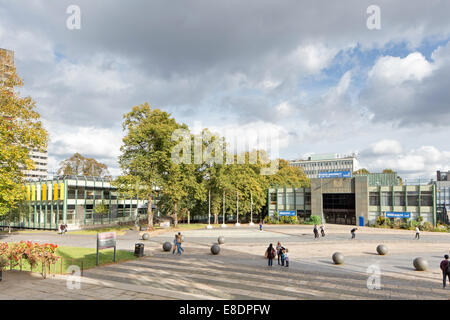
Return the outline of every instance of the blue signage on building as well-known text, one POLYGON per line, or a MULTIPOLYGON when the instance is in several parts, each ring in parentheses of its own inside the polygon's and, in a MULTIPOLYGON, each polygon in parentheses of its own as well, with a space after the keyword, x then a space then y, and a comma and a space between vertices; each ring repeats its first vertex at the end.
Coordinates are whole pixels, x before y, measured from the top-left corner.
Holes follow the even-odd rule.
POLYGON ((409 218, 411 217, 411 213, 409 212, 386 212, 385 215, 388 218, 409 218))
POLYGON ((278 212, 279 216, 296 216, 296 211, 280 211, 278 212))
POLYGON ((336 171, 334 172, 322 172, 318 174, 318 178, 351 178, 351 172, 349 171, 336 171))

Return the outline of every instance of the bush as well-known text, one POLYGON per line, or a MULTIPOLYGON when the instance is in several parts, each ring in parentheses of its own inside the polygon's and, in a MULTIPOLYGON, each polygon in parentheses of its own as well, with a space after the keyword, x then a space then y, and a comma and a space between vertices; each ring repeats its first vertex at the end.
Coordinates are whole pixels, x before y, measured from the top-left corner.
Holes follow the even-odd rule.
POLYGON ((384 216, 378 216, 377 219, 376 223, 380 226, 385 225, 386 219, 384 216))
POLYGON ((429 222, 425 222, 421 227, 420 229, 424 231, 433 231, 433 229, 434 229, 432 224, 429 222))
POLYGON ((310 223, 313 224, 317 224, 317 225, 321 224, 321 217, 317 215, 311 215, 310 218, 310 223))
POLYGON ((281 216, 280 223, 292 224, 296 224, 298 223, 297 218, 296 216, 283 216, 282 218, 281 216))

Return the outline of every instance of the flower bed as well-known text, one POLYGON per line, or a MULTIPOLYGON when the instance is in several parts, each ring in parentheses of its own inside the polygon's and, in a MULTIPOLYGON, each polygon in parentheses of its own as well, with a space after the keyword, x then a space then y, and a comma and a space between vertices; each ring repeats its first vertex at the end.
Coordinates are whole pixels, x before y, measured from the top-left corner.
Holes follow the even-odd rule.
POLYGON ((33 243, 29 241, 22 241, 18 243, 0 243, 0 270, 8 266, 12 269, 18 265, 22 266, 24 259, 30 266, 31 271, 39 265, 41 266, 41 274, 45 279, 47 275, 47 270, 49 270, 50 266, 56 264, 59 258, 55 253, 58 246, 54 244, 44 243, 46 244, 33 243))

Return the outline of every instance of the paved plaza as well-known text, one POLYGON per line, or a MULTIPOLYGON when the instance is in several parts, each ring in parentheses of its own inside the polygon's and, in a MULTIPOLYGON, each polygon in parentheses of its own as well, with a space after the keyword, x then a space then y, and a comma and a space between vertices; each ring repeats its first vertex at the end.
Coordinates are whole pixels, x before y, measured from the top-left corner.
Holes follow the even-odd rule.
MULTIPOLYGON (((264 226, 264 231, 258 231, 256 226, 252 227, 242 225, 240 228, 230 227, 223 229, 183 231, 185 252, 181 257, 162 251, 162 243, 168 241, 172 243, 175 231, 152 236, 149 241, 141 241, 137 231, 129 231, 125 236, 118 236, 118 248, 132 251, 136 242, 145 243, 145 257, 136 260, 85 270, 80 289, 67 289, 68 276, 52 276, 44 280, 41 275, 8 271, 4 273, 4 279, 0 284, 0 299, 353 299, 450 299, 450 289, 443 290, 439 263, 444 255, 450 251, 450 233, 421 232, 421 240, 414 240, 414 232, 405 230, 379 229, 360 227, 354 240, 350 240, 350 226, 327 225, 325 238, 314 239, 311 226, 264 226), (276 245, 278 240, 289 249, 290 264, 289 268, 278 266, 275 259, 273 268, 268 266, 263 254, 269 243, 276 245), (381 271, 380 278, 381 289, 368 290, 367 281, 372 274, 366 273, 369 267, 381 271), (413 259, 420 256, 429 262, 428 271, 415 271, 412 264, 413 259), (220 235, 226 237, 220 253, 216 257, 210 253, 210 247, 220 235), (345 257, 344 265, 333 265, 331 255, 337 251, 342 252, 345 257), (376 246, 382 243, 388 246, 390 252, 385 256, 376 255, 376 246)), ((96 236, 68 235, 63 236, 52 233, 17 233, 12 235, 0 234, 0 241, 14 241, 27 240, 58 243, 58 245, 95 248, 96 236)))

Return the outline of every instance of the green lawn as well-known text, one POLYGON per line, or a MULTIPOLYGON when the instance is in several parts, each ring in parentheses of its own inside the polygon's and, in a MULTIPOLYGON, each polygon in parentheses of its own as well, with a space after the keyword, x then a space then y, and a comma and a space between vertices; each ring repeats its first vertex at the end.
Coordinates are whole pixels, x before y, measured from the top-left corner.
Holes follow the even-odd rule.
MULTIPOLYGON (((91 268, 96 267, 96 249, 89 248, 69 247, 57 247, 56 253, 60 258, 56 264, 51 266, 50 274, 58 273, 56 274, 66 273, 68 267, 75 264, 84 270, 91 268), (62 269, 60 268, 62 263, 62 269)), ((100 251, 99 258, 99 265, 105 265, 113 263, 113 259, 114 249, 106 249, 100 251)), ((121 262, 136 259, 133 252, 122 250, 117 250, 117 262, 121 262)), ((31 271, 31 268, 26 259, 22 259, 22 271, 31 271)), ((33 272, 42 272, 42 265, 40 264, 33 268, 33 272)), ((15 270, 21 270, 20 264, 14 267, 15 270)), ((10 266, 4 269, 9 270, 10 266)))

